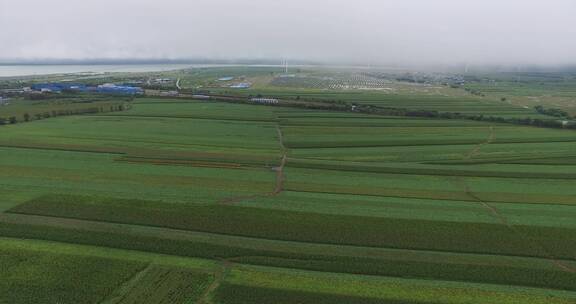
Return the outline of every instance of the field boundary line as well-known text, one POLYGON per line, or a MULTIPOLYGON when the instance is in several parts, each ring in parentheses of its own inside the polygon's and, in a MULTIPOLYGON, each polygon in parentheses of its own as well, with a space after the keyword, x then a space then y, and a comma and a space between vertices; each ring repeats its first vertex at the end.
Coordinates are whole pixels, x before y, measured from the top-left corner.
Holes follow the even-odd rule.
MULTIPOLYGON (((219 237, 226 239, 216 243, 236 241, 241 242, 243 248, 252 248, 252 246, 261 246, 253 242, 261 242, 271 245, 277 244, 296 248, 312 246, 321 251, 329 250, 334 247, 347 248, 361 252, 370 251, 387 251, 400 253, 407 252, 416 252, 444 254, 504 257, 527 259, 549 260, 549 257, 536 256, 473 252, 464 252, 444 250, 423 249, 388 247, 376 247, 356 245, 348 245, 272 239, 266 238, 213 233, 152 226, 138 225, 67 218, 9 213, 0 214, 0 223, 22 223, 37 226, 43 226, 61 228, 68 228, 72 227, 81 231, 110 232, 128 231, 129 235, 157 236, 170 234, 166 239, 171 240, 186 240, 211 243, 205 239, 213 239, 219 237)), ((214 262, 214 258, 197 257, 185 255, 168 254, 151 251, 132 249, 127 249, 106 245, 94 245, 30 237, 18 238, 0 235, 0 239, 17 239, 82 246, 86 247, 109 248, 116 250, 139 252, 156 256, 168 256, 199 259, 214 262)), ((565 260, 569 262, 576 262, 576 260, 565 260)))
POLYGON ((120 155, 126 155, 126 153, 125 152, 103 151, 91 150, 71 149, 52 147, 44 146, 46 147, 37 146, 15 145, 10 145, 0 144, 0 148, 7 148, 20 149, 35 150, 58 151, 64 152, 85 153, 103 154, 120 155))
POLYGON ((250 122, 257 122, 274 123, 274 120, 270 119, 271 120, 255 119, 246 119, 224 118, 220 117, 220 118, 203 117, 193 116, 179 116, 157 115, 136 115, 138 114, 130 115, 126 114, 112 115, 108 115, 102 114, 104 115, 83 115, 89 117, 106 117, 111 118, 115 117, 138 118, 143 118, 141 119, 150 118, 157 118, 176 119, 180 119, 187 120, 185 119, 196 120, 203 120, 226 121, 250 122))

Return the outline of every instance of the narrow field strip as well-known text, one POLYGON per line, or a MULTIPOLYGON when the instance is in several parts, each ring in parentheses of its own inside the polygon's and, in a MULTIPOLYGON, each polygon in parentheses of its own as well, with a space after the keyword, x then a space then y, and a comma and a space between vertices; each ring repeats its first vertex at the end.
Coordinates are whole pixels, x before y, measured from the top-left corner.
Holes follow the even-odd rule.
POLYGON ((116 155, 123 155, 126 153, 120 150, 104 148, 100 149, 93 147, 85 146, 87 147, 72 147, 64 145, 60 145, 40 144, 30 144, 0 143, 0 147, 6 148, 23 149, 35 150, 58 151, 66 152, 87 153, 107 154, 116 155))
POLYGON ((3 249, 22 250, 44 253, 51 253, 55 254, 60 253, 64 253, 72 254, 76 256, 91 256, 103 258, 113 256, 115 259, 138 262, 144 265, 143 269, 148 265, 158 265, 162 266, 188 269, 201 272, 210 273, 218 270, 219 268, 217 261, 208 259, 184 257, 175 255, 170 255, 158 253, 109 247, 54 241, 50 240, 18 238, 6 237, 0 236, 0 243, 3 249))
POLYGON ((386 257, 402 259, 402 257, 410 257, 426 259, 436 257, 440 260, 452 257, 454 263, 473 263, 477 260, 479 265, 488 262, 492 264, 497 262, 498 258, 503 258, 506 264, 514 261, 506 259, 517 259, 521 262, 525 261, 531 265, 538 265, 539 258, 525 257, 521 256, 468 253, 461 253, 436 250, 424 250, 351 246, 263 239, 251 237, 234 236, 174 229, 105 222, 43 216, 12 214, 0 214, 0 222, 5 224, 22 225, 29 225, 35 227, 47 227, 90 231, 103 233, 107 232, 131 235, 147 235, 151 237, 164 237, 171 240, 188 240, 206 244, 211 243, 225 245, 233 245, 240 248, 269 249, 274 251, 299 252, 309 254, 317 254, 326 253, 341 256, 376 257, 386 257), (457 256, 463 257, 461 261, 457 256), (423 257, 418 257, 421 252, 423 257))
POLYGON ((327 170, 341 172, 383 173, 388 174, 443 176, 493 177, 498 178, 531 179, 552 179, 567 180, 576 179, 576 170, 572 173, 558 172, 560 173, 542 172, 538 172, 514 171, 514 168, 504 168, 500 170, 496 168, 488 169, 480 167, 468 166, 455 166, 427 164, 409 163, 400 163, 390 162, 388 163, 341 161, 299 158, 289 157, 290 163, 288 167, 294 168, 327 170))
MULTIPOLYGON (((13 213, 58 217, 151 226, 238 236, 244 236, 268 239, 376 247, 387 247, 505 254, 514 255, 541 256, 542 254, 518 240, 506 225, 497 223, 463 222, 385 218, 379 217, 342 215, 248 207, 192 204, 172 204, 164 202, 137 200, 126 200, 77 196, 61 196, 44 196, 31 200, 7 211, 13 213), (491 238, 491 234, 500 234, 500 241, 491 238), (321 225, 323 233, 316 232, 321 225), (348 227, 356 227, 352 231, 348 227)), ((560 234, 571 233, 572 229, 566 228, 522 226, 526 229, 556 237, 560 234)), ((561 250, 563 257, 574 258, 568 249, 576 246, 574 241, 565 242, 557 241, 557 245, 563 245, 567 250, 561 250)))
MULTIPOLYGON (((299 183, 291 182, 286 186, 286 190, 297 192, 309 193, 332 194, 357 195, 379 197, 406 198, 443 200, 450 201, 467 201, 472 202, 476 201, 472 199, 463 192, 457 191, 437 191, 400 188, 390 188, 382 187, 377 189, 371 188, 360 188, 352 186, 334 185, 323 185, 322 191, 318 184, 308 183, 299 183)), ((493 193, 485 193, 477 193, 482 196, 483 200, 496 203, 513 203, 565 205, 570 206, 576 205, 576 197, 568 195, 534 195, 527 199, 525 194, 507 193, 503 192, 493 193)))
POLYGON ((84 116, 103 117, 110 117, 110 118, 114 117, 137 118, 151 118, 174 119, 181 119, 200 120, 223 121, 249 122, 274 122, 274 119, 260 119, 252 118, 254 119, 240 118, 234 118, 212 117, 193 116, 187 115, 150 115, 132 114, 134 115, 126 114, 111 115, 101 114, 96 115, 86 115, 84 116))
POLYGON ((361 303, 365 304, 386 303, 445 303, 458 304, 462 303, 481 304, 493 302, 501 304, 570 303, 574 300, 570 294, 547 293, 542 290, 479 284, 475 285, 442 281, 421 281, 408 279, 382 278, 353 275, 337 277, 327 273, 317 273, 306 271, 293 272, 280 269, 249 268, 237 267, 232 272, 226 285, 222 286, 217 298, 224 303, 243 304, 258 302, 287 304, 292 303, 312 304, 323 303, 361 303))
MULTIPOLYGON (((344 273, 359 273, 401 277, 406 276, 463 281, 498 283, 576 290, 574 274, 565 274, 553 268, 548 260, 542 259, 492 255, 462 254, 443 252, 340 246, 233 237, 160 228, 32 216, 1 215, 0 235, 22 238, 40 239, 160 253, 180 256, 201 257, 218 260, 224 258, 236 263, 274 266, 344 273), (540 281, 544 276, 550 279, 540 281), (446 273, 442 269, 452 269, 446 273)), ((575 262, 565 261, 570 264, 575 262)))
MULTIPOLYGON (((216 162, 212 161, 190 160, 163 159, 158 159, 135 157, 129 157, 123 157, 116 159, 116 161, 129 163, 136 164, 149 164, 153 165, 176 166, 201 167, 214 168, 239 169, 243 169, 250 166, 249 165, 238 162, 237 163, 231 162, 216 162)), ((254 166, 249 167, 255 168, 259 167, 254 166)))
POLYGON ((522 232, 509 222, 507 218, 500 213, 498 209, 493 206, 489 203, 484 201, 473 193, 467 184, 463 182, 464 187, 467 194, 471 197, 475 199, 487 208, 495 218, 499 218, 500 222, 508 227, 526 241, 534 246, 539 250, 545 253, 545 254, 550 261, 561 270, 571 273, 576 273, 576 267, 572 265, 567 264, 560 260, 553 254, 542 244, 528 235, 522 232))
POLYGON ((150 201, 97 199, 82 197, 44 196, 11 209, 7 212, 15 213, 101 221, 115 223, 126 223, 239 236, 320 243, 377 247, 388 247, 488 253, 500 253, 516 255, 539 255, 516 241, 504 225, 497 224, 468 222, 470 223, 427 220, 418 220, 325 214, 307 212, 274 210, 263 208, 254 208, 235 206, 188 204, 174 204, 150 201), (494 242, 488 234, 500 233, 503 243, 494 242), (316 231, 321 225, 323 233, 316 231), (348 228, 355 227, 354 231, 348 228))
MULTIPOLYGON (((422 288, 430 292, 434 290, 444 293, 452 288, 454 292, 458 290, 464 293, 468 293, 473 290, 499 294, 517 295, 528 294, 535 299, 546 298, 548 302, 533 302, 537 303, 570 303, 565 300, 576 298, 576 293, 563 291, 512 286, 505 287, 498 285, 443 281, 437 281, 393 278, 374 276, 339 274, 324 272, 293 270, 284 268, 241 265, 236 265, 225 279, 225 285, 231 284, 243 286, 250 286, 271 287, 289 290, 309 290, 313 288, 321 292, 330 293, 330 288, 340 288, 340 293, 351 294, 364 293, 379 290, 395 290, 402 285, 408 288, 422 288), (355 291, 344 289, 339 284, 347 284, 351 286, 365 286, 355 291), (319 282, 332 282, 327 285, 319 282)), ((158 255, 154 254, 79 245, 74 245, 52 242, 0 238, 0 242, 4 247, 42 252, 77 254, 95 255, 104 254, 109 258, 132 259, 136 261, 146 261, 155 260, 158 255)), ((209 262, 205 264, 202 260, 196 259, 165 256, 157 261, 166 261, 170 265, 180 265, 185 268, 192 264, 192 269, 209 273, 216 273, 222 269, 218 262, 209 262), (197 268, 198 263, 204 266, 197 268)), ((385 293, 380 295, 371 294, 372 297, 388 297, 392 294, 385 293)), ((445 303, 458 303, 457 297, 445 303)), ((218 299, 222 296, 219 290, 215 290, 218 299)))
MULTIPOLYGON (((576 299, 576 292, 523 287, 446 281, 436 281, 347 274, 337 274, 325 272, 294 270, 284 268, 243 265, 236 265, 230 268, 215 292, 214 297, 219 301, 228 297, 229 288, 233 286, 243 286, 249 288, 251 293, 259 299, 262 295, 256 288, 272 288, 285 293, 312 291, 318 292, 326 297, 332 298, 328 295, 348 295, 358 297, 368 297, 378 299, 414 299, 414 297, 430 296, 443 294, 443 303, 460 303, 462 295, 466 295, 470 303, 480 303, 487 296, 501 298, 503 303, 517 303, 518 299, 530 298, 529 304, 553 303, 564 304, 576 299), (412 294, 415 286, 420 290, 419 295, 412 294), (412 293, 405 294, 402 290, 412 290, 412 293)), ((50 242, 0 238, 0 244, 6 249, 55 254, 60 253, 78 255, 98 256, 102 254, 109 259, 121 261, 128 261, 133 258, 136 262, 155 260, 158 255, 147 253, 79 245, 73 245, 55 242, 50 242)), ((194 265, 192 269, 201 271, 207 274, 222 272, 223 267, 216 262, 210 262, 198 270, 197 265, 204 265, 203 261, 198 259, 163 256, 163 261, 175 261, 184 268, 194 265)), ((244 293, 238 295, 237 300, 242 300, 244 293)), ((239 303, 234 301, 230 302, 223 303, 239 303)))

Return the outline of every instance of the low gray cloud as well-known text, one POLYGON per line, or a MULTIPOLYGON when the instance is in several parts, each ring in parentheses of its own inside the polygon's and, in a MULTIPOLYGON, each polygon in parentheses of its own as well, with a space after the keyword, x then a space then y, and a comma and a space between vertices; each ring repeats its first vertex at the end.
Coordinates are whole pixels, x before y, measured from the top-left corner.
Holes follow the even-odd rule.
POLYGON ((72 58, 77 59, 110 58, 245 58, 262 59, 283 58, 383 64, 394 63, 468 63, 551 64, 576 63, 576 17, 576 1, 570 0, 362 0, 349 1, 333 0, 162 0, 0 0, 0 59, 72 58))

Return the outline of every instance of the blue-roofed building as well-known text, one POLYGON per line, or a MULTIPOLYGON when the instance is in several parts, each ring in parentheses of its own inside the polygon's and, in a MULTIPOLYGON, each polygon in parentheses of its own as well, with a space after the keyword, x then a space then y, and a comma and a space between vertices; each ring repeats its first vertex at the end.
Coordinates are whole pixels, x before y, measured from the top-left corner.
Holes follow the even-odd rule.
POLYGON ((59 93, 63 91, 74 91, 83 92, 87 90, 87 86, 83 84, 73 83, 42 83, 40 84, 35 84, 31 86, 31 89, 35 91, 48 92, 52 92, 59 93))
POLYGON ((35 84, 31 86, 31 89, 35 91, 46 92, 56 92, 58 93, 62 91, 62 87, 56 84, 46 83, 42 84, 35 84))
POLYGON ((110 94, 131 95, 143 94, 144 92, 142 88, 138 87, 127 86, 123 85, 121 86, 113 84, 106 84, 95 87, 89 87, 83 84, 65 83, 44 83, 40 84, 31 85, 31 89, 35 91, 44 92, 60 93, 64 91, 82 92, 86 92, 106 94, 110 94))

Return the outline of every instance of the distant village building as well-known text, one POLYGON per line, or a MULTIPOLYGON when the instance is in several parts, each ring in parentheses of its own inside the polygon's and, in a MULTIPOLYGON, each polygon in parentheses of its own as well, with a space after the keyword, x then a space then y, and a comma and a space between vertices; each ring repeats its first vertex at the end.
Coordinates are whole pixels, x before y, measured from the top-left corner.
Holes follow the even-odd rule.
POLYGON ((144 94, 144 90, 143 89, 139 87, 125 86, 120 86, 113 84, 105 84, 103 85, 99 85, 98 87, 94 88, 88 88, 88 91, 97 93, 106 94, 131 95, 139 95, 144 94))
POLYGON ((234 84, 230 86, 230 88, 239 89, 246 89, 251 87, 251 84, 249 83, 237 83, 239 84, 234 84))
POLYGON ((234 77, 228 76, 226 77, 224 77, 218 78, 218 81, 229 81, 234 80, 234 77))
POLYGON ((9 98, 4 97, 0 96, 0 106, 4 106, 9 104, 9 98))
POLYGON ((251 102, 263 104, 277 104, 279 103, 278 99, 270 98, 250 98, 251 102))
POLYGON ((160 91, 160 96, 166 96, 164 97, 168 96, 172 97, 179 96, 179 92, 177 91, 162 91, 161 93, 160 91))
POLYGON ((207 100, 211 99, 211 97, 206 95, 201 95, 195 94, 197 95, 192 95, 193 100, 194 99, 207 100))
POLYGON ((144 84, 144 81, 140 80, 130 80, 132 81, 128 81, 125 85, 130 85, 128 86, 135 85, 140 85, 144 84))
POLYGON ((35 84, 31 86, 32 91, 36 92, 47 93, 60 93, 64 91, 75 92, 85 92, 101 94, 109 94, 130 95, 143 94, 144 92, 140 87, 126 86, 113 84, 109 83, 97 86, 98 87, 89 87, 83 84, 65 83, 44 83, 40 84, 35 84))
POLYGON ((5 94, 20 94, 28 92, 32 91, 31 90, 31 89, 27 87, 23 88, 15 89, 4 89, 0 90, 0 92, 4 93, 5 94))
POLYGON ((86 90, 87 86, 83 84, 73 83, 38 83, 40 84, 35 84, 30 87, 34 91, 54 93, 60 93, 63 91, 76 91, 81 92, 86 90))

